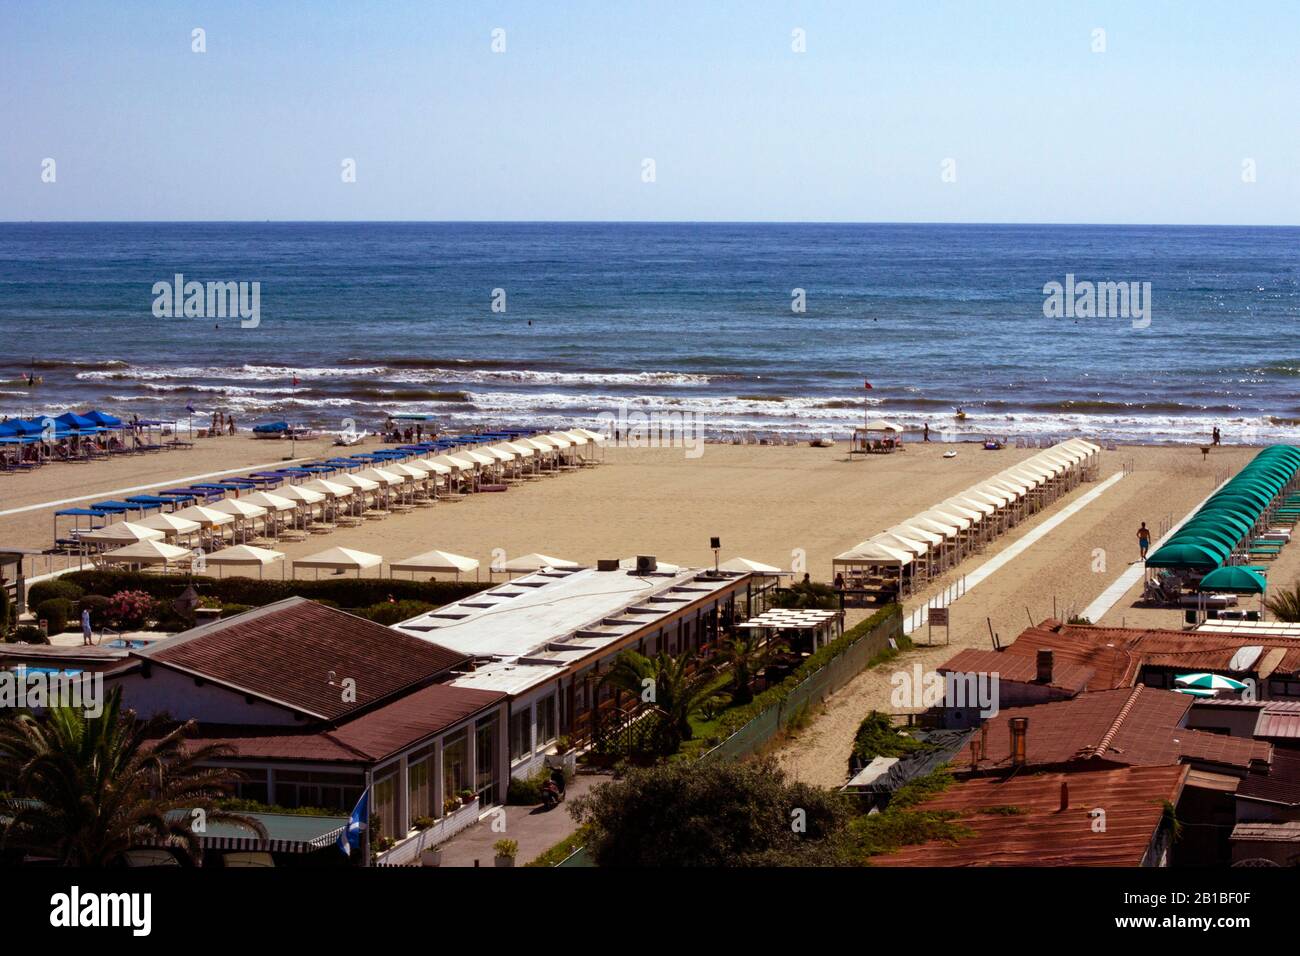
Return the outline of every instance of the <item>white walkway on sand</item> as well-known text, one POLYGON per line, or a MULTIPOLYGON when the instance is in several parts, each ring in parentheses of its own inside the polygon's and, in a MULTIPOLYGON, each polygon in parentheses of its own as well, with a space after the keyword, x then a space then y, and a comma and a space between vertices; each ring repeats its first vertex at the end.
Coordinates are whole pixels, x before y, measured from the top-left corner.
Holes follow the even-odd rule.
MULTIPOLYGON (((1018 540, 965 576, 965 591, 970 590, 1025 551, 1088 505, 1124 477, 1124 471, 1111 476, 1026 534, 1018 540)), ((920 613, 908 616, 904 624, 904 633, 911 633, 928 623, 929 606, 920 608, 920 613)))
POLYGON ((313 460, 310 456, 301 458, 285 459, 269 463, 255 464, 213 472, 152 482, 147 484, 103 491, 91 494, 70 498, 49 501, 0 511, 0 517, 99 499, 109 499, 117 496, 146 491, 168 485, 179 485, 234 474, 277 468, 313 460))
MULTIPOLYGON (((1084 609, 1081 615, 1096 624, 1144 576, 1146 569, 1145 562, 1140 561, 1131 565, 1095 600, 1084 609)), ((1160 539, 1151 545, 1148 553, 1153 553, 1180 529, 1231 478, 1227 479, 1196 505, 1160 539)))

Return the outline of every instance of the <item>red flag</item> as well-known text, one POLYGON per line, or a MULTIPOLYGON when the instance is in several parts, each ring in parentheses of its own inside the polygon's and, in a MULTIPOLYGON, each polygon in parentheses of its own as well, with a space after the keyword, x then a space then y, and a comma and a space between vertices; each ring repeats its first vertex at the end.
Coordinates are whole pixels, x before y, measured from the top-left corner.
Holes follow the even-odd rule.
POLYGON ((295 373, 292 378, 292 385, 296 388, 299 384, 299 378, 295 373))
POLYGON ((873 388, 873 387, 869 381, 864 381, 864 385, 865 389, 869 390, 873 388))

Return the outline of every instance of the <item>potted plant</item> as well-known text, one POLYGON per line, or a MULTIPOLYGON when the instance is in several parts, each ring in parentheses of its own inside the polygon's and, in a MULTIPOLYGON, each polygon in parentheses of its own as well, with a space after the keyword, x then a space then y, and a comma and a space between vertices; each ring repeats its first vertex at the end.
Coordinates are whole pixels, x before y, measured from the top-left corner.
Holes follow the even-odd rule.
POLYGON ((437 867, 441 866, 442 851, 441 847, 437 846, 433 846, 422 850, 419 856, 421 867, 437 867))
POLYGON ((577 753, 573 748, 571 740, 568 736, 561 736, 556 741, 554 754, 548 755, 546 759, 547 765, 553 768, 562 768, 567 779, 572 779, 576 773, 577 753))
POLYGON ((444 802, 444 814, 449 814, 460 808, 460 801, 458 797, 453 796, 447 798, 444 802))
POLYGON ((459 796, 463 806, 468 806, 476 799, 476 795, 474 791, 470 789, 465 789, 460 792, 459 796))
POLYGON ((501 839, 492 844, 495 854, 495 867, 513 867, 518 850, 518 842, 510 839, 501 839))
POLYGON ((429 829, 434 823, 433 818, 426 816, 418 816, 413 820, 412 827, 417 831, 421 831, 429 829))

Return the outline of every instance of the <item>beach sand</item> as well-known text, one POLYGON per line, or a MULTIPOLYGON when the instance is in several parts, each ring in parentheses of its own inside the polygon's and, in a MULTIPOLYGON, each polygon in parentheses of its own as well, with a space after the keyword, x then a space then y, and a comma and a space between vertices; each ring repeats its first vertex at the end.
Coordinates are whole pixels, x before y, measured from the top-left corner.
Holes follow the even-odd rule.
MULTIPOLYGON (((537 551, 582 563, 646 553, 678 565, 711 566, 710 535, 722 538, 722 559, 743 556, 789 569, 798 549, 814 579, 830 580, 833 555, 1030 455, 1033 450, 984 451, 978 444, 910 444, 897 455, 848 458, 845 442, 836 447, 707 445, 701 457, 689 459, 681 449, 606 448, 601 466, 515 486, 504 494, 482 494, 280 546, 291 559, 340 545, 398 559, 436 548, 481 559, 484 575, 496 549, 508 556, 537 551), (958 457, 941 458, 952 447, 958 457)), ((931 669, 963 647, 990 647, 989 624, 1007 644, 1030 622, 1081 611, 1138 559, 1135 531, 1141 521, 1158 530, 1162 521, 1180 519, 1256 453, 1245 447, 1221 447, 1204 460, 1196 447, 1122 447, 1102 455, 1102 479, 1131 467, 1131 473, 966 594, 952 608, 951 644, 919 649, 893 664, 862 674, 833 698, 779 758, 795 776, 826 786, 843 783, 853 732, 869 710, 889 708, 889 674, 918 660, 931 669)), ((160 488, 197 474, 277 462, 289 453, 289 444, 238 438, 201 440, 194 449, 82 465, 50 465, 37 473, 0 478, 0 512, 56 499, 119 496, 121 487, 150 484, 160 488)), ((1098 485, 1086 483, 1044 512, 1021 525, 905 603, 907 613, 962 574, 968 573, 1098 485)), ((0 516, 0 543, 40 549, 52 543, 51 507, 0 516)), ((1134 609, 1138 585, 1104 617, 1104 623, 1178 627, 1178 612, 1134 609)), ((326 444, 299 442, 299 457, 326 454, 326 444)), ((1300 556, 1287 555, 1278 564, 1279 575, 1300 556)))

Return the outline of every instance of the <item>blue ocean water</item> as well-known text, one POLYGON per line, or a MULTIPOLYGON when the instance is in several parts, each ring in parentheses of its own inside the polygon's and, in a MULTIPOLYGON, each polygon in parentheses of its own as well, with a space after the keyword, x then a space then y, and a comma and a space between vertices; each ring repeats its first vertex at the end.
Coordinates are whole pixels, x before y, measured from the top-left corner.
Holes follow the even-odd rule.
POLYGON ((240 223, 32 224, 0 224, 0 413, 42 414, 89 405, 143 417, 183 417, 188 403, 203 417, 220 407, 244 425, 284 418, 328 428, 375 426, 389 412, 429 411, 453 428, 496 423, 576 424, 619 408, 693 410, 713 429, 844 433, 865 415, 951 428, 957 405, 969 413, 961 428, 977 434, 1092 435, 1151 440, 1202 440, 1216 423, 1227 439, 1296 440, 1300 381, 1300 228, 743 224, 240 223), (197 282, 260 282, 260 324, 244 329, 236 319, 154 317, 152 286, 179 273, 197 282), (1150 326, 1138 329, 1126 318, 1047 318, 1043 311, 1045 283, 1082 280, 1151 283, 1150 326), (29 370, 44 378, 34 389, 16 383, 29 370), (493 311, 494 290, 504 290, 504 311, 493 311), (800 289, 807 311, 791 310, 800 289))

